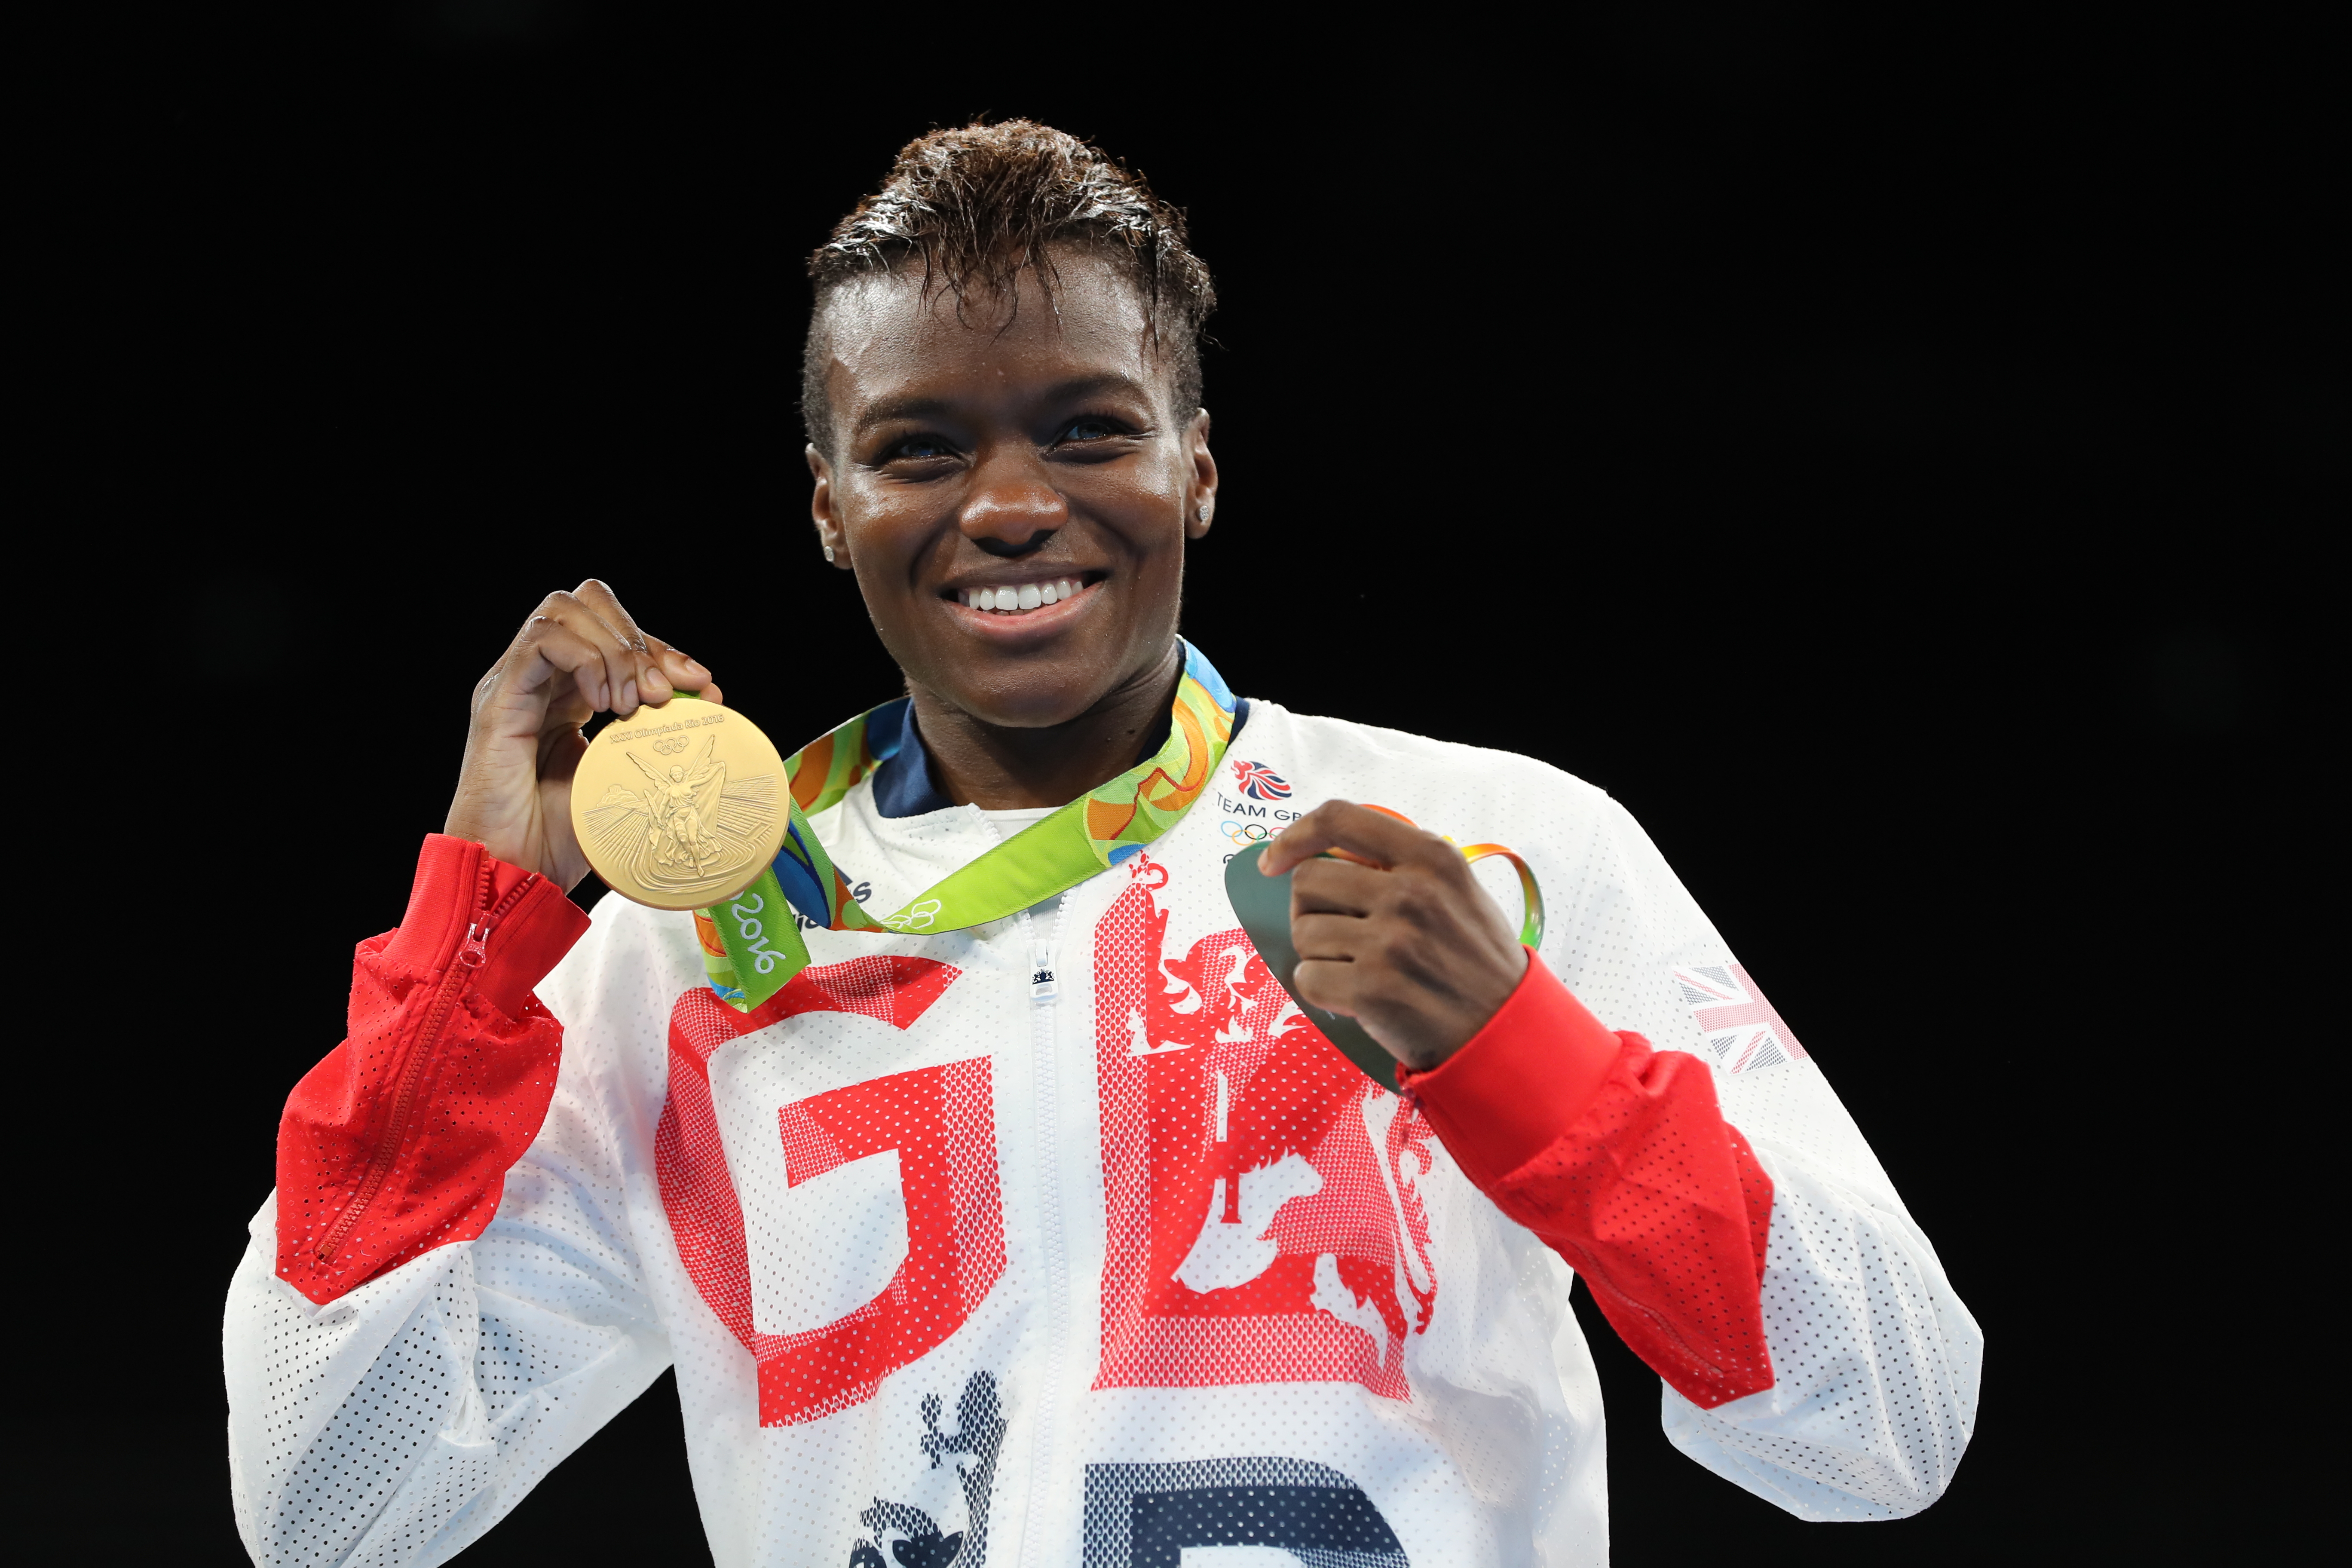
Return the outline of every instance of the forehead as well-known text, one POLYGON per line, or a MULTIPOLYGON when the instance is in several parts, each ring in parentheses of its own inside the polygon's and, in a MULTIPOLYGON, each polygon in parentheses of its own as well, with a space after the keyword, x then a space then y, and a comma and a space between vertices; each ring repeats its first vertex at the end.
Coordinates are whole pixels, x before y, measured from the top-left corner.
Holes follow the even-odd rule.
POLYGON ((1154 388, 1162 376, 1146 333, 1147 316, 1136 287, 1112 262, 1097 256, 1061 251, 1054 255, 1056 275, 1050 298, 1031 268, 1022 269, 1013 299, 970 290, 959 312, 956 296, 936 285, 926 293, 919 266, 856 281, 835 289, 826 300, 827 394, 838 416, 853 421, 865 405, 914 396, 955 398, 1014 391, 1021 385, 1120 375, 1154 388))

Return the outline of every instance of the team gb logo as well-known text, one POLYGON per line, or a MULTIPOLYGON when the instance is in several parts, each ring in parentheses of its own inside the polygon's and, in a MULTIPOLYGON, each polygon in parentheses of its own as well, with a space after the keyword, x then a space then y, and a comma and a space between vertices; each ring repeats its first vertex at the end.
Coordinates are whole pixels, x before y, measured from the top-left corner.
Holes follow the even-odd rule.
POLYGON ((1234 763, 1235 785, 1244 795, 1262 801, 1281 801, 1290 796, 1293 788, 1282 776, 1260 763, 1238 759, 1234 763))

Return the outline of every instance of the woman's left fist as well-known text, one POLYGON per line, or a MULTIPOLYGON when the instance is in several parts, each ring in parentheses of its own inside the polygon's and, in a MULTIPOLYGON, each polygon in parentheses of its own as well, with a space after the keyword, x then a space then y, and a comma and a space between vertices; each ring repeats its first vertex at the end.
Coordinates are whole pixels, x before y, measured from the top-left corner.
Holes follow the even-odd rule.
POLYGON ((1300 958, 1293 981, 1298 996, 1325 1010, 1354 1017, 1375 1040, 1407 1067, 1423 1072, 1444 1061, 1476 1034, 1511 995, 1526 970, 1527 953, 1499 908, 1476 883, 1459 848, 1387 813, 1336 800, 1307 813, 1274 841, 1260 858, 1259 870, 1271 877, 1291 871, 1291 936, 1300 958), (1347 858, 1322 858, 1328 850, 1347 858))

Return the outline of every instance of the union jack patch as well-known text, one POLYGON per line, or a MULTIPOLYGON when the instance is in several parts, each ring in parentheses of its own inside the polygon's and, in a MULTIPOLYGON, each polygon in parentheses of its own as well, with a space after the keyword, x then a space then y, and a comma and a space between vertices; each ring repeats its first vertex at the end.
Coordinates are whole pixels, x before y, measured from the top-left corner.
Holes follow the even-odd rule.
POLYGON ((1720 1067, 1730 1074, 1805 1059, 1807 1053, 1743 967, 1735 963, 1724 965, 1700 965, 1673 970, 1682 998, 1704 1034, 1720 1067))
POLYGON ((1244 794, 1258 800, 1276 801, 1287 798, 1292 794, 1292 786, 1280 775, 1261 763, 1234 759, 1234 778, 1237 788, 1244 794))

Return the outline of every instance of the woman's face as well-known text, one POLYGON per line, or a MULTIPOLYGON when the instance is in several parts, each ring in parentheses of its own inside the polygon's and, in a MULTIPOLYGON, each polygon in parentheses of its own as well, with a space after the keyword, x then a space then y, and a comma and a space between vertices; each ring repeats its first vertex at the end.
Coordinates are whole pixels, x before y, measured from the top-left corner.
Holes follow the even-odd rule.
POLYGON ((1006 728, 1043 728, 1076 719, 1129 682, 1155 676, 1172 646, 1180 608, 1184 542, 1205 533, 1217 476, 1203 411, 1173 409, 1165 368, 1148 352, 1140 299, 1106 260, 1057 250, 1058 284, 1050 301, 1026 269, 1009 326, 1003 303, 972 295, 960 322, 951 294, 922 299, 920 269, 843 287, 828 300, 829 392, 835 458, 807 450, 816 480, 812 514, 837 564, 853 571, 878 634, 909 679, 983 722, 1006 728))

